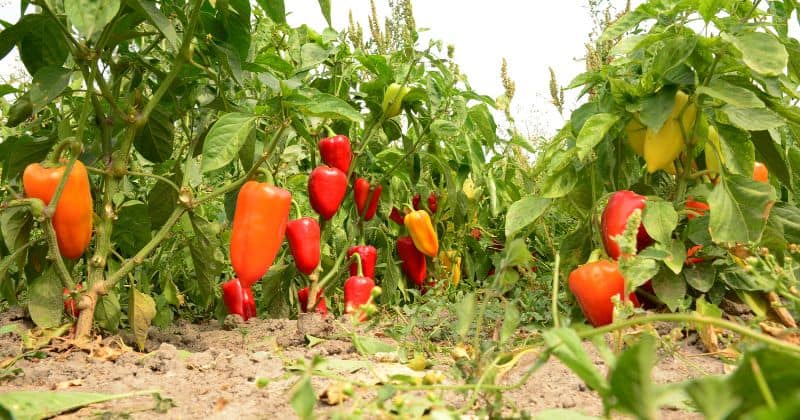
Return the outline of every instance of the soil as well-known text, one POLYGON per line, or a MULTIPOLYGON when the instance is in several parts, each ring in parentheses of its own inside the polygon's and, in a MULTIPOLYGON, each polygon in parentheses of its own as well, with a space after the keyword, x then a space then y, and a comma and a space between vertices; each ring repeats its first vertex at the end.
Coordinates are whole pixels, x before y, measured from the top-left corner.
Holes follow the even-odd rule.
MULTIPOLYGON (((393 374, 422 376, 402 363, 387 361, 385 357, 363 357, 357 353, 350 340, 337 338, 332 323, 301 322, 305 332, 326 339, 310 348, 297 328, 297 321, 252 319, 242 325, 239 318, 229 317, 225 323, 214 322, 199 324, 180 323, 166 330, 151 329, 144 353, 137 352, 122 345, 120 337, 107 337, 93 354, 82 350, 61 351, 49 350, 44 358, 21 359, 14 366, 23 370, 19 376, 0 382, 0 392, 16 390, 54 390, 111 393, 125 393, 144 390, 157 390, 162 398, 171 399, 173 404, 160 413, 156 408, 156 400, 148 395, 128 398, 95 404, 55 418, 74 419, 101 415, 105 418, 228 418, 245 419, 268 418, 297 418, 288 400, 299 377, 291 367, 318 354, 328 360, 331 366, 356 364, 348 361, 368 361, 372 367, 336 370, 339 377, 371 384, 376 384, 393 374)), ((548 409, 574 409, 589 415, 602 415, 602 404, 596 393, 589 389, 561 363, 552 359, 519 388, 505 393, 505 403, 510 414, 514 408, 532 413, 548 409)), ((676 352, 662 356, 652 374, 659 383, 678 382, 698 375, 723 373, 725 365, 716 359, 704 356, 692 345, 682 342, 676 352)), ((358 388, 354 397, 341 405, 331 407, 318 400, 314 412, 324 418, 337 413, 346 415, 353 406, 371 400, 376 392, 358 388)), ((21 354, 23 347, 19 333, 0 334, 0 361, 21 354)), ((522 358, 518 364, 502 378, 505 383, 516 382, 536 359, 534 354, 522 358)), ((20 328, 31 328, 18 309, 0 313, 0 327, 16 322, 20 328)), ((432 368, 444 374, 446 383, 458 383, 452 379, 452 360, 435 360, 432 368)), ((698 414, 676 409, 663 409, 662 418, 699 418, 698 414)), ((320 395, 335 380, 314 376, 311 381, 316 394, 320 395)), ((463 394, 453 393, 445 395, 445 400, 456 409, 466 402, 463 394)), ((605 367, 593 346, 586 344, 597 366, 605 367)), ((391 342, 388 338, 378 335, 380 340, 391 342)), ((362 334, 376 336, 375 331, 362 334)), ((123 333, 121 338, 131 343, 123 333)))

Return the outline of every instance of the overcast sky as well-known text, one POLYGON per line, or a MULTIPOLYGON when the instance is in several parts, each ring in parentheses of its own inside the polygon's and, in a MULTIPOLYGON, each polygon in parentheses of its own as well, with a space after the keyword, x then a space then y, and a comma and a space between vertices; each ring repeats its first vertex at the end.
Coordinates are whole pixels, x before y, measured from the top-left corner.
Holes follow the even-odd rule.
MULTIPOLYGON (((427 39, 439 39, 456 47, 455 59, 475 90, 495 98, 504 91, 499 76, 502 57, 506 57, 509 67, 509 74, 516 83, 514 114, 524 134, 552 134, 564 121, 549 103, 549 67, 554 67, 560 84, 564 85, 584 70, 584 44, 592 27, 586 0, 533 1, 525 0, 413 0, 413 7, 418 28, 429 28, 423 35, 427 39)), ((326 24, 320 12, 317 0, 285 0, 289 23, 295 26, 304 23, 321 30, 326 24)), ((347 27, 348 11, 352 10, 354 18, 366 28, 369 11, 369 0, 332 0, 333 25, 338 31, 347 27)), ((19 17, 19 1, 0 0, 0 19, 15 23, 19 17)), ((13 61, 16 56, 15 52, 0 62, 0 74, 4 75, 21 66, 13 61)), ((379 14, 383 17, 390 13, 384 0, 376 0, 379 14)), ((624 5, 624 0, 612 0, 618 6, 624 5)))

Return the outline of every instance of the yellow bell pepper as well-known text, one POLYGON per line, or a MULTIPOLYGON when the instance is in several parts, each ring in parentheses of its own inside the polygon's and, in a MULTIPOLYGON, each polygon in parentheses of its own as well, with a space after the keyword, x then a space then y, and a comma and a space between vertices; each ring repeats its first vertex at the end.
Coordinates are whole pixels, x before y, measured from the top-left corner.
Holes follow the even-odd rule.
POLYGON ((684 134, 690 135, 693 129, 696 117, 696 105, 692 103, 686 106, 689 98, 686 93, 678 91, 675 98, 675 102, 672 112, 660 130, 656 132, 648 128, 645 136, 643 154, 647 167, 648 172, 652 173, 660 169, 667 170, 673 165, 673 161, 678 157, 684 148, 684 134))
POLYGON ((705 145, 705 156, 706 168, 711 174, 713 179, 720 171, 722 163, 720 159, 721 155, 720 139, 717 131, 714 126, 709 126, 708 131, 708 139, 705 145))
MULTIPOLYGON (((647 128, 636 116, 630 120, 625 129, 628 143, 634 152, 639 156, 644 156, 644 147, 647 130, 647 128)), ((672 175, 676 174, 674 163, 672 163, 664 170, 672 175)))
POLYGON ((431 218, 425 210, 417 210, 406 215, 404 219, 404 224, 408 230, 414 244, 417 249, 422 253, 430 257, 435 257, 438 252, 438 239, 437 234, 432 224, 431 218))

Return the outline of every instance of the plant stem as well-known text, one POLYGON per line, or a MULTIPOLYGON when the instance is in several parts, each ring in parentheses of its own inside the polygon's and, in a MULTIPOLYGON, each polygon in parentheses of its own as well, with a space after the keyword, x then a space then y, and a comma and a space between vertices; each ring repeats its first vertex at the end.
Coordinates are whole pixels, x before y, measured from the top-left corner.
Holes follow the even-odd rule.
POLYGON ((560 281, 560 253, 556 252, 555 255, 555 260, 553 274, 552 286, 551 309, 554 326, 556 328, 560 328, 560 323, 558 311, 558 296, 560 281))

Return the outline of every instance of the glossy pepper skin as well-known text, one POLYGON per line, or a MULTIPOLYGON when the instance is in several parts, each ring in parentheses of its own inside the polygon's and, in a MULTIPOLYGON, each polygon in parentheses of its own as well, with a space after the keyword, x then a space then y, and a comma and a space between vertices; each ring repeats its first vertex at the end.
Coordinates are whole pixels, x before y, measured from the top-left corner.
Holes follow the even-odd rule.
MULTIPOLYGON (((298 300, 300 304, 300 309, 303 313, 308 312, 309 286, 299 290, 298 293, 298 300)), ((316 311, 318 313, 324 317, 328 316, 328 310, 324 296, 319 296, 317 300, 316 311)))
POLYGON ((756 181, 764 183, 769 183, 769 175, 767 167, 763 163, 759 162, 754 162, 754 169, 752 178, 756 181))
MULTIPOLYGON (((637 209, 644 210, 645 206, 646 198, 631 191, 623 190, 615 192, 609 199, 608 203, 602 214, 601 223, 602 236, 604 247, 607 253, 611 258, 616 260, 620 257, 621 253, 619 246, 612 238, 617 235, 623 234, 625 230, 628 219, 633 211, 637 209)), ((637 251, 640 251, 653 243, 653 239, 649 236, 642 223, 639 228, 637 236, 637 251)))
POLYGON ((430 257, 435 257, 438 252, 438 236, 432 225, 431 219, 427 212, 423 210, 417 210, 406 215, 404 219, 404 223, 409 232, 414 244, 420 252, 430 257))
POLYGON ((397 83, 390 84, 385 93, 382 103, 382 110, 384 111, 386 118, 392 118, 400 114, 404 97, 411 91, 410 87, 401 85, 397 83))
POLYGON ((421 201, 421 194, 417 193, 412 197, 412 206, 414 210, 419 210, 421 209, 420 205, 421 201))
POLYGON ((227 309, 229 314, 235 314, 240 315, 246 321, 251 318, 256 316, 256 309, 252 289, 242 285, 238 278, 235 278, 226 282, 222 285, 223 301, 227 309))
POLYGON ((429 210, 433 213, 436 213, 438 209, 438 200, 435 192, 431 192, 428 197, 427 200, 429 210))
POLYGON ((375 286, 373 279, 365 276, 354 275, 345 280, 344 288, 345 314, 355 314, 359 311, 358 318, 359 321, 364 321, 366 318, 366 313, 358 310, 361 306, 369 302, 372 294, 372 291, 375 286))
MULTIPOLYGON (((623 301, 624 287, 624 279, 615 261, 600 260, 595 262, 588 263, 577 268, 570 273, 568 283, 570 289, 575 296, 586 318, 593 326, 597 327, 609 324, 613 321, 613 303, 611 298, 616 295, 623 301)), ((637 308, 640 304, 632 292, 628 298, 637 308)))
POLYGON ((370 182, 363 178, 357 178, 354 187, 354 199, 359 216, 368 221, 372 219, 377 211, 378 203, 382 190, 382 185, 377 185, 373 188, 371 188, 370 182))
POLYGON ((320 261, 320 227, 316 219, 308 217, 305 217, 288 222, 286 230, 286 234, 290 249, 294 259, 297 269, 304 274, 309 275, 313 273, 320 261))
POLYGON ((427 262, 425 256, 415 246, 412 239, 408 235, 397 239, 396 247, 398 255, 402 263, 401 266, 403 272, 409 280, 410 280, 418 287, 422 289, 425 285, 425 281, 427 276, 427 262))
POLYGON ((230 251, 232 265, 242 285, 248 288, 265 274, 273 262, 282 244, 285 234, 291 203, 291 194, 284 189, 264 183, 253 181, 248 181, 241 188, 237 200, 232 227, 230 251))
POLYGON ((347 254, 348 260, 350 260, 349 271, 351 276, 355 276, 358 275, 358 264, 350 258, 351 256, 356 253, 360 254, 363 276, 375 279, 375 268, 377 260, 377 252, 376 248, 370 245, 359 245, 350 247, 347 254))
MULTIPOLYGON (((69 259, 77 259, 84 253, 92 237, 93 202, 91 194, 88 173, 82 162, 76 160, 65 184, 55 210, 52 220, 52 224, 55 231, 58 247, 62 256, 69 259)), ((41 199, 46 205, 50 203, 65 172, 66 164, 47 169, 37 162, 27 166, 23 173, 23 185, 26 196, 41 199)))
POLYGON ((667 170, 674 165, 674 161, 682 151, 686 142, 684 138, 684 129, 686 135, 690 136, 694 127, 696 116, 696 105, 689 102, 689 95, 679 90, 675 97, 675 102, 671 114, 658 132, 648 127, 646 133, 643 148, 643 155, 646 162, 648 172, 652 173, 660 169, 667 170))
POLYGON ((309 178, 308 184, 308 188, 310 203, 313 209, 325 220, 330 220, 337 212, 346 194, 347 184, 346 174, 337 168, 325 166, 320 166, 313 170, 309 178))
POLYGON ((319 141, 318 145, 322 161, 327 165, 338 169, 347 175, 352 159, 352 153, 350 140, 344 134, 331 137, 325 138, 319 141))

